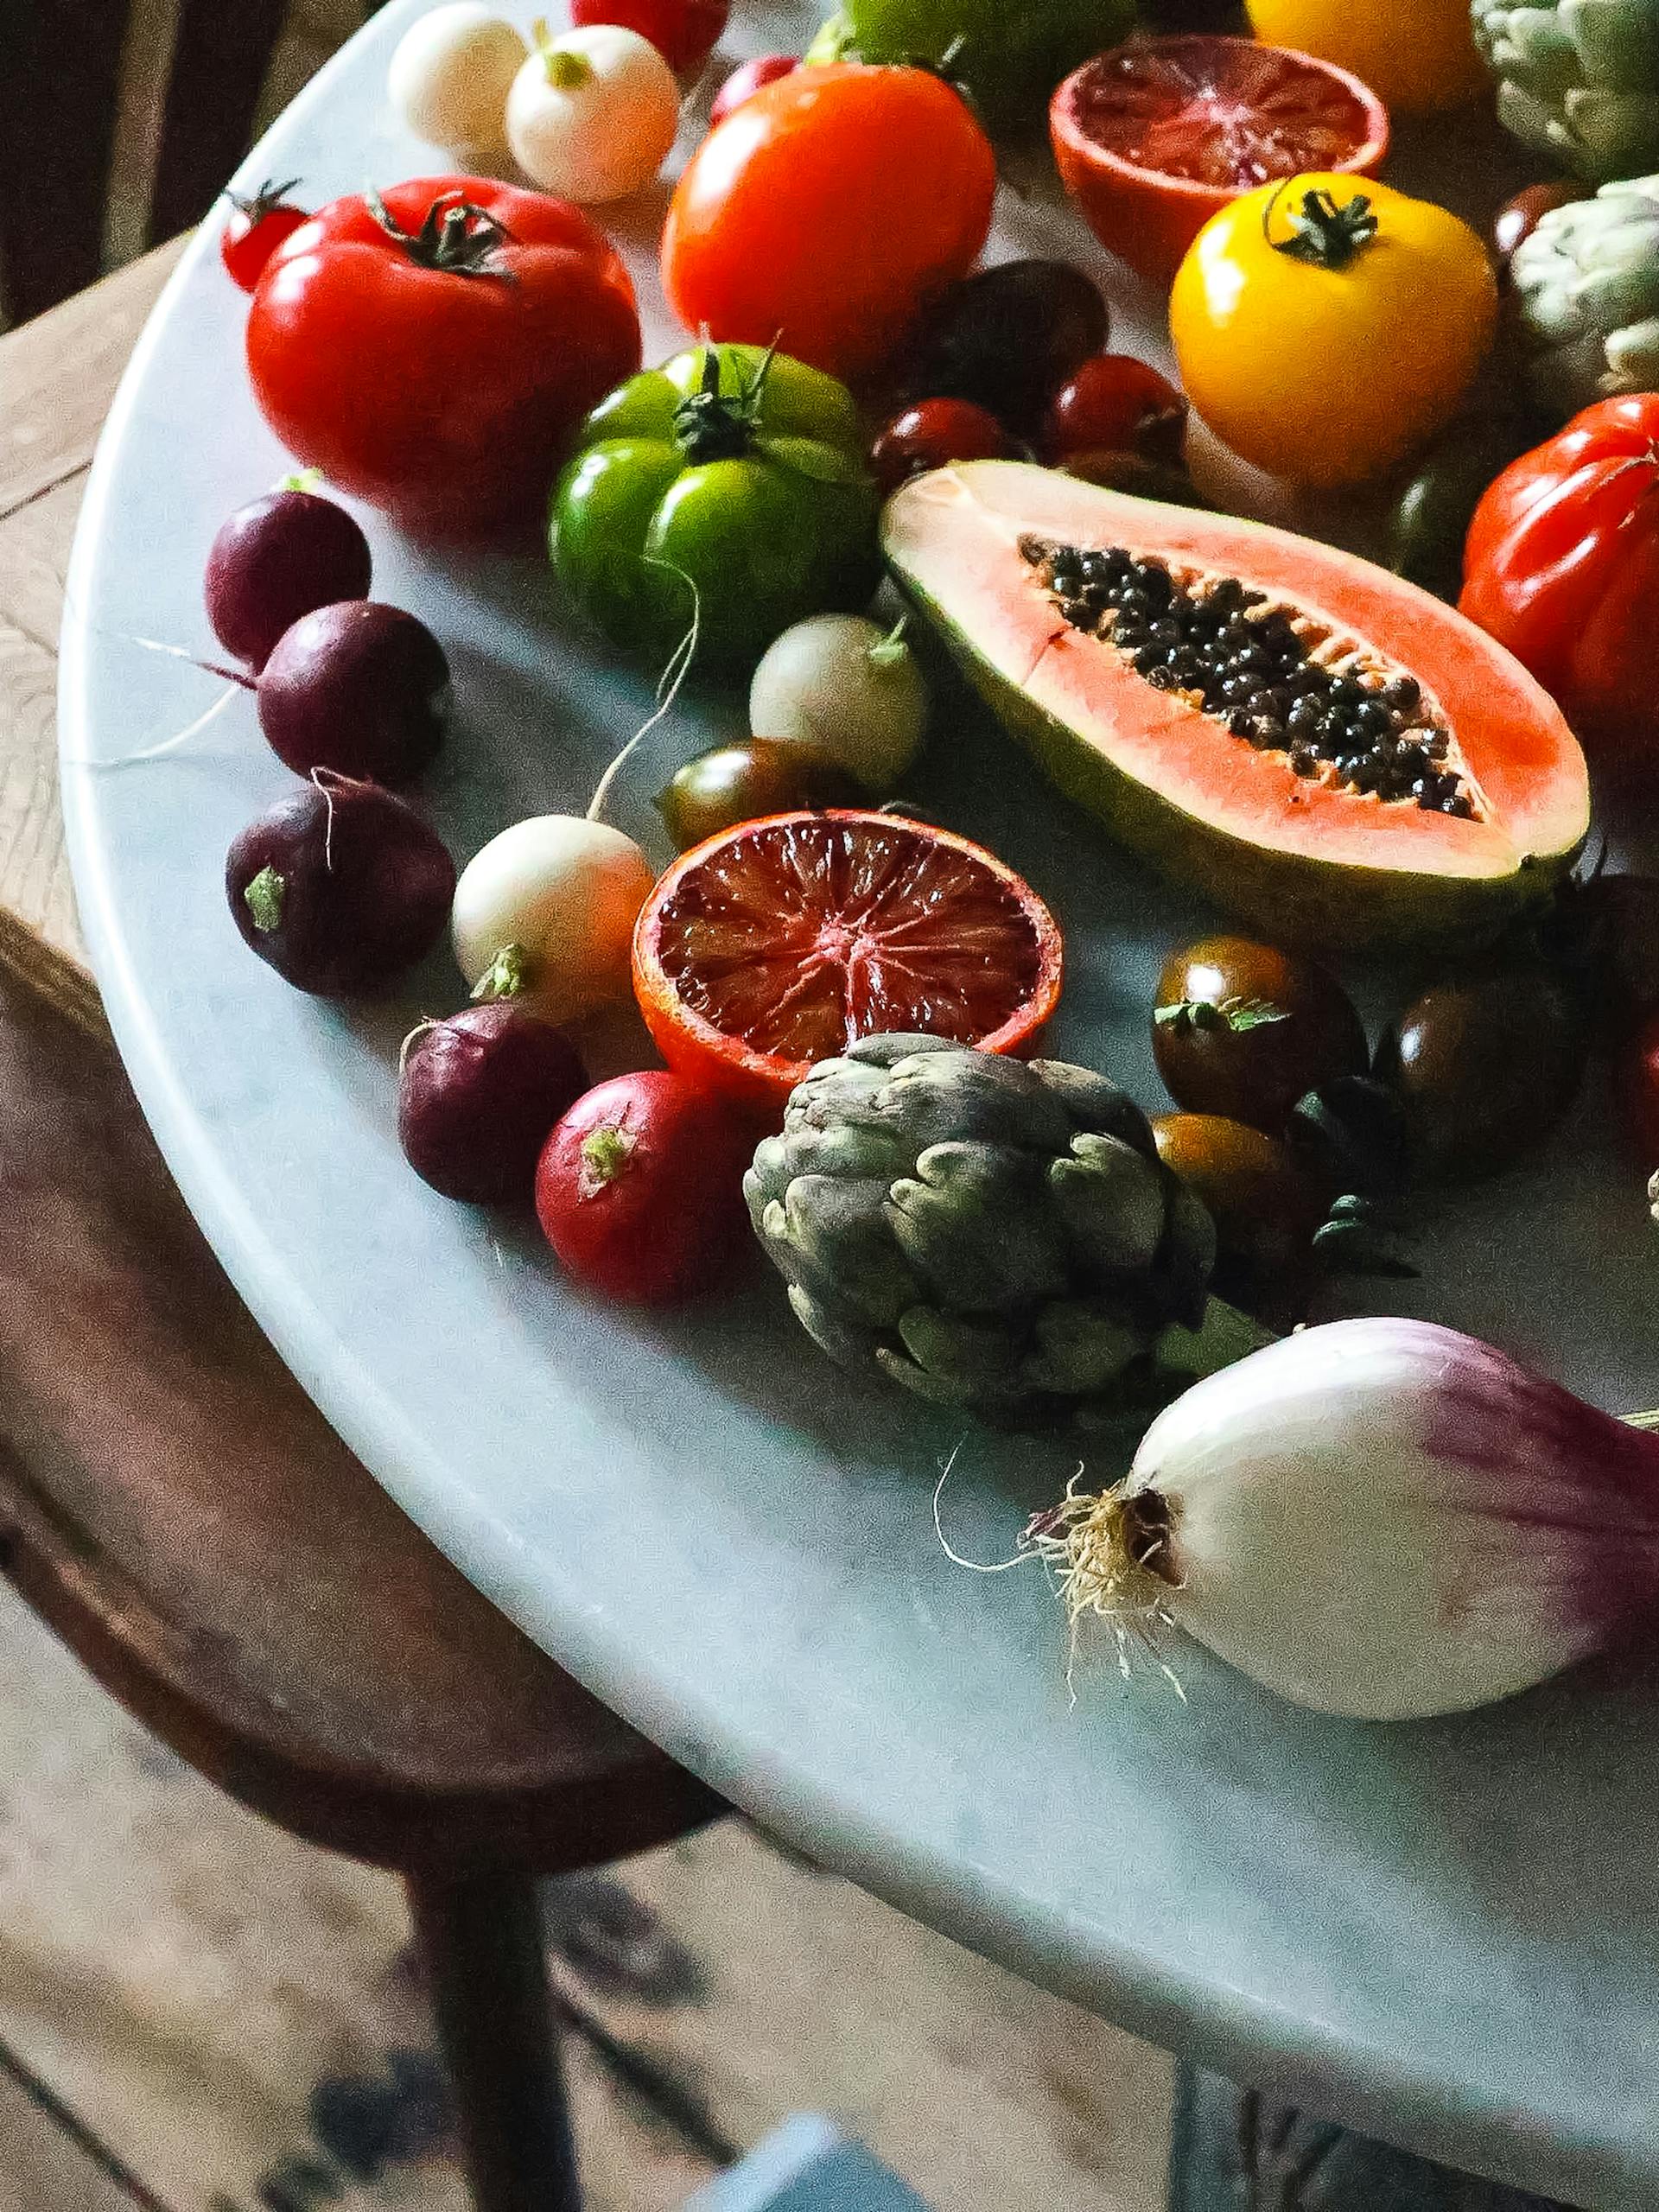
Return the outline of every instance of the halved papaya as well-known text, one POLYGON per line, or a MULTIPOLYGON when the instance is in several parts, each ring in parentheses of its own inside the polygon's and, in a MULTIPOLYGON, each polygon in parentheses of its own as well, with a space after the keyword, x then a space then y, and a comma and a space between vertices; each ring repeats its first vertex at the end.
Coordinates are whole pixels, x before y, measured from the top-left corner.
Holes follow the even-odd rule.
POLYGON ((887 504, 885 551, 899 587, 937 626, 978 689, 1063 791, 1095 813, 1126 843, 1281 939, 1332 945, 1480 940, 1545 895, 1580 851, 1590 824, 1584 756, 1552 699, 1507 652, 1440 601, 1353 555, 1271 527, 1122 495, 1026 463, 963 463, 912 481, 887 504))

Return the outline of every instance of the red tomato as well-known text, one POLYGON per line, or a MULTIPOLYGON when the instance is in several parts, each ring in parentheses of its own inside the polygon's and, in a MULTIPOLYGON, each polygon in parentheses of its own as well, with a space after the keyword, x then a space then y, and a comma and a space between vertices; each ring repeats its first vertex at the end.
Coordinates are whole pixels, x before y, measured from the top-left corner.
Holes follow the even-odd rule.
POLYGON ((599 23, 625 26, 645 38, 661 52, 673 71, 686 75, 700 71, 724 30, 729 13, 729 0, 570 0, 569 13, 572 24, 578 28, 599 23))
POLYGON ((479 178, 448 176, 407 181, 385 192, 383 221, 361 194, 337 199, 296 232, 270 263, 255 293, 247 324, 247 357, 255 397, 284 445, 338 488, 383 508, 416 534, 467 535, 540 512, 570 435, 592 405, 640 365, 641 342, 632 289, 623 264, 601 231, 568 201, 479 178))
POLYGON ((535 1198, 542 1230, 564 1268, 587 1287, 610 1300, 632 1304, 669 1302, 711 1288, 727 1274, 750 1233, 741 1185, 755 1142, 755 1128, 732 1105, 665 1070, 650 1070, 602 1083, 577 1101, 555 1128, 541 1155, 535 1198))
POLYGON ((871 468, 883 495, 889 494, 912 477, 957 461, 1007 457, 1014 449, 996 417, 974 402, 938 397, 906 409, 892 419, 876 438, 871 451, 871 468))
POLYGON ((836 376, 857 376, 878 365, 902 340, 926 296, 963 276, 989 233, 996 165, 989 142, 958 93, 920 68, 842 63, 797 71, 744 100, 702 143, 682 176, 671 203, 663 239, 663 276, 671 304, 686 326, 716 339, 772 344, 836 376))
POLYGON ((1599 402, 1579 415, 1558 435, 1513 462, 1489 487, 1476 511, 1466 542, 1461 610, 1513 652, 1554 696, 1599 766, 1618 772, 1659 766, 1659 395, 1644 394, 1599 402))
POLYGON ((265 183, 251 196, 226 192, 232 211, 220 232, 219 247, 223 266, 242 290, 252 293, 276 250, 310 218, 306 211, 289 202, 284 196, 300 181, 296 177, 280 184, 265 183))
POLYGON ((1659 1015, 1650 1016, 1631 1041, 1620 1074, 1628 1123, 1640 1150, 1643 1166, 1649 1171, 1659 1170, 1659 1015))
POLYGON ((1137 453, 1150 460, 1178 463, 1183 454, 1188 404, 1183 394, 1151 365, 1125 354, 1100 354, 1085 360, 1050 403, 1040 434, 1044 460, 1058 464, 1077 453, 1104 451, 1137 453))

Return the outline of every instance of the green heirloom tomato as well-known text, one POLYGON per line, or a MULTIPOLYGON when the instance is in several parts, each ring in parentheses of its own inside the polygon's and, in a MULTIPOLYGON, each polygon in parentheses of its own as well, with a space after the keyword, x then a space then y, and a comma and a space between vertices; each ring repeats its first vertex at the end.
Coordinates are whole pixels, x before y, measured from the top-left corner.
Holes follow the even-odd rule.
POLYGON ((550 541, 556 573, 584 613, 610 642, 661 670, 697 620, 696 669, 732 671, 753 664, 777 634, 811 613, 861 609, 879 582, 878 493, 867 473, 863 437, 852 395, 835 378, 788 357, 738 343, 699 346, 623 383, 590 414, 554 493, 550 541))
POLYGON ((918 62, 938 69, 965 90, 990 127, 998 132, 1033 127, 1045 119, 1049 97, 1060 80, 1092 55, 1122 41, 1135 25, 1135 0, 846 0, 823 25, 805 57, 809 64, 854 55, 869 63, 918 62))

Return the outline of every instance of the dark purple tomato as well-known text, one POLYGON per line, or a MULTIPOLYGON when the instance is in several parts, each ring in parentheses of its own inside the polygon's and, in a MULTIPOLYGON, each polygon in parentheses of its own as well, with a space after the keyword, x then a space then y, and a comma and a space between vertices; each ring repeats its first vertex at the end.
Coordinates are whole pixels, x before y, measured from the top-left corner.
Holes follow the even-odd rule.
POLYGON ((1014 448, 996 417, 981 405, 958 398, 933 398, 908 407, 892 418, 879 434, 871 449, 871 468, 883 496, 888 496, 911 478, 956 461, 1007 457, 1014 448))
POLYGON ((407 803, 373 785, 321 774, 250 823, 232 842, 226 860, 226 887, 232 918, 248 945, 296 988, 316 995, 343 998, 370 993, 385 985, 429 952, 446 926, 456 880, 453 861, 435 833, 407 803))
POLYGON ((808 808, 859 807, 868 805, 868 797, 848 769, 824 748, 808 742, 757 737, 700 755, 680 769, 655 802, 677 849, 683 852, 742 822, 808 808))
POLYGON ((365 599, 371 586, 372 558, 367 539, 353 518, 335 502, 310 492, 282 488, 236 510, 221 526, 210 549, 205 578, 206 608, 215 635, 228 652, 258 671, 283 633, 300 618, 331 602, 365 599))
POLYGON ((563 1033, 522 1002, 507 998, 473 1007, 415 1032, 405 1049, 399 1081, 399 1136, 406 1159, 425 1181, 448 1198, 478 1204, 528 1202, 533 1195, 537 1164, 551 1128, 588 1086, 578 1052, 563 1033))
POLYGON ((441 743, 453 699, 448 662, 435 636, 412 615, 384 603, 358 599, 322 607, 296 621, 272 650, 257 685, 260 725, 273 750, 295 772, 305 775, 317 768, 390 785, 406 784, 427 767, 441 743))
POLYGON ((1537 1147, 1559 1122, 1579 1088, 1586 1061, 1586 1033, 1580 1011, 1558 976, 1542 965, 1518 964, 1479 970, 1433 986, 1408 1006, 1378 1047, 1376 1074, 1400 1096, 1414 1166, 1427 1173, 1471 1178, 1501 1169, 1537 1147))
POLYGON ((1247 1122, 1277 1135, 1299 1099, 1336 1078, 1366 1071, 1368 1051, 1364 1031, 1353 1005, 1335 979, 1310 961, 1242 938, 1219 935, 1173 953, 1160 975, 1152 1031, 1154 1057, 1164 1082, 1178 1104, 1192 1112, 1247 1122))
POLYGON ((996 264, 950 287, 931 307, 901 366, 902 389, 912 399, 953 397, 976 402, 1020 436, 1034 434, 1053 395, 1090 357, 1104 351, 1109 333, 1109 311, 1097 287, 1080 270, 1063 261, 1028 258, 996 264))
POLYGON ((1217 1115, 1185 1113, 1158 1117, 1151 1124, 1160 1157, 1203 1202, 1215 1223, 1217 1254, 1212 1284, 1217 1294, 1284 1324, 1298 1317, 1305 1306, 1313 1275, 1313 1239, 1325 1216, 1324 1195, 1299 1169, 1287 1147, 1261 1130, 1217 1115))

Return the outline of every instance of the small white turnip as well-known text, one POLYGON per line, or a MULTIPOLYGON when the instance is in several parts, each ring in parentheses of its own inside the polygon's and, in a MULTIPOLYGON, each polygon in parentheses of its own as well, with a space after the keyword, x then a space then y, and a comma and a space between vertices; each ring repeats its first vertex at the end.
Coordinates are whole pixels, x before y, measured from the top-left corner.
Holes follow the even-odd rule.
POLYGON ((417 137, 447 149, 499 159, 507 152, 505 115, 509 93, 527 53, 522 34, 476 0, 453 0, 417 19, 398 43, 389 68, 388 92, 394 111, 417 137))
POLYGON ((921 671, 899 628, 889 632, 863 616, 830 613, 810 618, 787 629, 771 645, 754 672, 750 694, 750 721, 754 736, 816 744, 835 757, 873 794, 890 793, 908 771, 920 747, 928 712, 928 692, 921 671))
POLYGON ((629 197, 653 179, 674 143, 679 120, 679 87, 663 54, 639 34, 619 26, 600 24, 543 41, 518 69, 506 101, 506 130, 512 154, 526 175, 543 189, 584 205, 629 197))
POLYGON ((499 833, 467 864, 456 887, 451 925, 456 958, 467 983, 481 996, 521 988, 549 1019, 562 1021, 626 995, 630 986, 632 939, 639 911, 655 882, 655 872, 637 843, 611 826, 575 816, 553 815, 528 818, 499 833))

